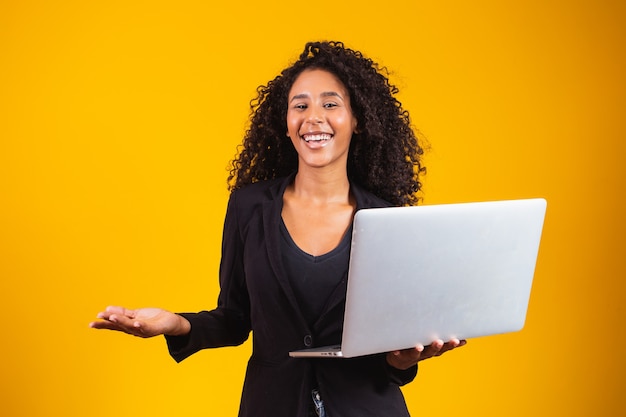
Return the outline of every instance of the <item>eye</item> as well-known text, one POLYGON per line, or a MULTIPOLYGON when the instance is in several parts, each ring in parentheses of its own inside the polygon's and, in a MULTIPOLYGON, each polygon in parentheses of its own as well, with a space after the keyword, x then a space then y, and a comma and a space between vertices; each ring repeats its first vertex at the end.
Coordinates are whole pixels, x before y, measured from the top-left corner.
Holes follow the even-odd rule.
POLYGON ((338 106, 337 103, 331 102, 327 102, 329 103, 325 103, 324 106, 326 108, 333 108, 338 106))
POLYGON ((294 105, 293 108, 297 110, 303 110, 307 108, 307 105, 303 103, 298 103, 294 105))

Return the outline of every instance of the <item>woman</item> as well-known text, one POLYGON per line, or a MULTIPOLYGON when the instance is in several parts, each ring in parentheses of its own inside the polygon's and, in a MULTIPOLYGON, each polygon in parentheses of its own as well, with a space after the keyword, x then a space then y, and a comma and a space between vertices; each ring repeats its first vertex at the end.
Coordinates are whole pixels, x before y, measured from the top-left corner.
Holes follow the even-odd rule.
POLYGON ((408 416, 408 411, 399 387, 415 378, 418 362, 463 345, 465 340, 437 341, 429 346, 344 360, 289 358, 288 351, 340 343, 352 222, 355 211, 365 208, 415 204, 421 185, 419 179, 424 170, 420 160, 422 150, 410 125, 409 115, 393 96, 398 92, 375 62, 337 42, 308 43, 299 60, 258 91, 258 98, 252 102, 251 124, 229 176, 231 191, 224 227, 218 307, 211 311, 175 314, 161 309, 130 310, 120 307, 108 307, 91 326, 95 328, 116 330, 143 337, 165 335, 170 353, 178 362, 201 349, 242 344, 253 330, 253 352, 249 362, 241 400, 240 416, 304 416, 408 416))

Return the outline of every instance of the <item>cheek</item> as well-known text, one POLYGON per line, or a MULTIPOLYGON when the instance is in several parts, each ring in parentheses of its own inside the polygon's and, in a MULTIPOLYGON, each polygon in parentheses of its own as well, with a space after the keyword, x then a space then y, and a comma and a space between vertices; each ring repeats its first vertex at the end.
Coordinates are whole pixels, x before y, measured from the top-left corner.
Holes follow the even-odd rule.
POLYGON ((291 118, 288 112, 286 119, 287 129, 287 133, 290 134, 296 134, 299 130, 299 126, 300 126, 299 122, 296 117, 291 116, 291 118))
POLYGON ((296 133, 294 133, 288 132, 289 141, 295 149, 297 147, 300 141, 300 140, 296 133))
POLYGON ((356 119, 350 115, 346 114, 336 119, 336 124, 340 125, 346 129, 350 129, 353 133, 356 127, 356 119))

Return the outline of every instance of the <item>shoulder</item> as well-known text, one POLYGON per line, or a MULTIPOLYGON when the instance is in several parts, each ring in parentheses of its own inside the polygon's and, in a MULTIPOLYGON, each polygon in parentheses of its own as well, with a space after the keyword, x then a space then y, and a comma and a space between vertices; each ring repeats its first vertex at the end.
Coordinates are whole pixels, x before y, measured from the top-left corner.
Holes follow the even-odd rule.
POLYGON ((392 204, 369 191, 364 188, 357 183, 351 182, 351 191, 356 199, 357 205, 357 209, 368 208, 390 207, 392 204))
POLYGON ((232 192, 230 196, 230 201, 229 205, 247 210, 251 210, 256 206, 265 204, 267 202, 278 200, 282 200, 282 195, 289 182, 291 177, 282 177, 270 180, 256 182, 245 186, 232 192))

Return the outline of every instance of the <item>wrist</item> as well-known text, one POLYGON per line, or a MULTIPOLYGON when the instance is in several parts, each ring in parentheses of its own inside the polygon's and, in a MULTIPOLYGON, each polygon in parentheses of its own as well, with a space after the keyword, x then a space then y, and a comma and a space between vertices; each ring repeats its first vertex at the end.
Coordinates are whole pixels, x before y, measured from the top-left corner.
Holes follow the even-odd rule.
POLYGON ((171 331, 166 334, 169 336, 184 336, 188 334, 191 330, 191 325, 189 321, 184 317, 178 314, 174 314, 176 318, 176 323, 171 331))

